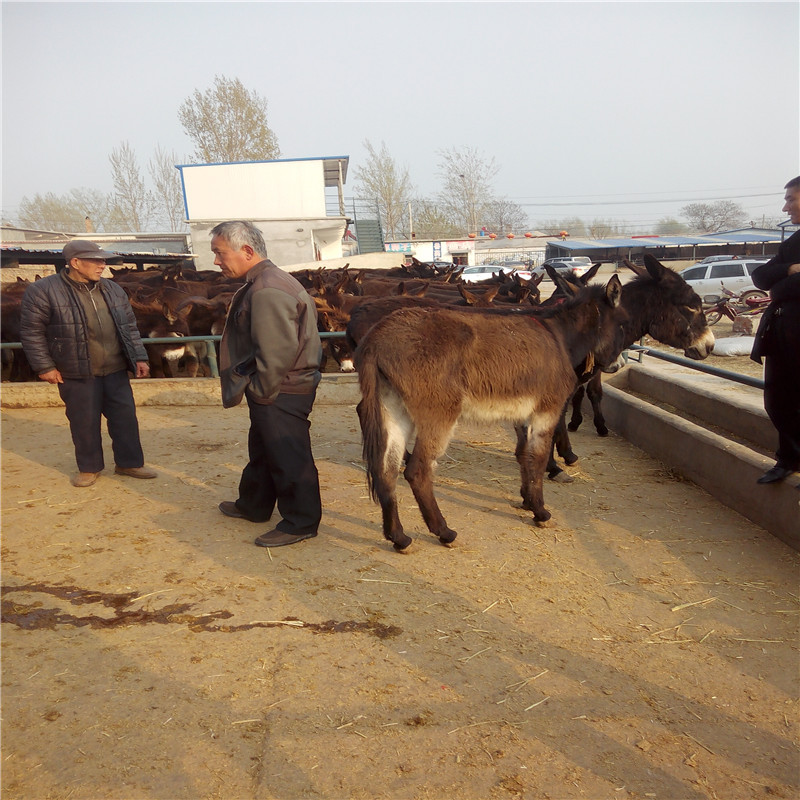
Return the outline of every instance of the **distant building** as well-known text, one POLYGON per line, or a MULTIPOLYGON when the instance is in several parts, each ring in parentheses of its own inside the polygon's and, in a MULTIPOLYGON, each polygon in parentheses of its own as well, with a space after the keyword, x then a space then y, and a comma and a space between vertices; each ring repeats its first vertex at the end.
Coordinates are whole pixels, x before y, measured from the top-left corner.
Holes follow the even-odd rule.
POLYGON ((191 230, 192 250, 197 256, 197 269, 214 269, 210 243, 210 230, 220 222, 231 220, 249 220, 263 232, 270 259, 279 266, 343 257, 342 241, 350 221, 346 215, 342 189, 346 180, 349 157, 343 156, 211 164, 179 164, 187 220, 191 230))
POLYGON ((0 231, 0 263, 3 269, 2 280, 6 281, 28 276, 26 270, 32 274, 46 275, 62 268, 65 264, 62 251, 66 243, 73 239, 83 239, 95 242, 108 251, 120 254, 123 264, 139 268, 151 266, 192 264, 189 233, 144 233, 140 232, 118 233, 65 233, 3 225, 0 231))

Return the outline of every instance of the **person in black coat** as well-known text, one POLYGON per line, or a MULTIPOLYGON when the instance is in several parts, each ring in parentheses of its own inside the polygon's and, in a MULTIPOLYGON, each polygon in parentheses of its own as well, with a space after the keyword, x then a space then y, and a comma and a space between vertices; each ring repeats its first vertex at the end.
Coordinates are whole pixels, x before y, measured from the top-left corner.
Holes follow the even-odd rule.
MULTIPOLYGON (((752 276, 754 284, 759 288, 770 292, 771 302, 764 313, 756 335, 751 358, 760 364, 762 357, 766 358, 764 377, 764 401, 767 414, 777 430, 779 439, 776 464, 758 479, 758 483, 765 484, 779 482, 800 469, 800 230, 780 245, 777 255, 769 261, 757 267, 752 276)), ((788 213, 793 224, 800 224, 800 175, 787 183, 783 211, 788 213)))
POLYGON ((101 427, 102 416, 106 417, 114 455, 116 473, 137 478, 155 478, 157 473, 145 467, 134 401, 128 371, 140 379, 149 376, 148 360, 127 295, 116 283, 101 277, 107 259, 119 257, 101 249, 95 242, 72 239, 63 249, 66 269, 30 284, 23 295, 20 323, 23 349, 32 368, 40 379, 57 386, 66 407, 79 473, 71 479, 75 487, 91 487, 104 467, 101 427))

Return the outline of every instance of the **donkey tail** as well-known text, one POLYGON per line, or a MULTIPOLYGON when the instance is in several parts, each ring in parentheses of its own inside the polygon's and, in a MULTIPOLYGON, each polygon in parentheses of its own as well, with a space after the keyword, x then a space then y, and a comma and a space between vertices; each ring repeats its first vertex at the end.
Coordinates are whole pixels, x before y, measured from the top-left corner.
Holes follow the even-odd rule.
POLYGON ((378 501, 378 485, 384 483, 385 458, 387 446, 387 436, 380 394, 381 373, 378 364, 377 348, 371 346, 369 337, 359 345, 354 356, 362 397, 357 407, 362 434, 362 456, 366 465, 367 485, 373 500, 378 501))

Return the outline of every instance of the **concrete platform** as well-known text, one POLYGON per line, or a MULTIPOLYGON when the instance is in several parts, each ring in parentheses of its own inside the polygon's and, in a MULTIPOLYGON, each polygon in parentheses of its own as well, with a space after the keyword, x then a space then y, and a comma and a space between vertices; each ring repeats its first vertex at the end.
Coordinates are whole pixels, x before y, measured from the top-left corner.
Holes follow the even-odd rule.
MULTIPOLYGON (((706 490, 721 502, 800 551, 800 478, 796 475, 777 485, 759 486, 755 480, 774 463, 776 434, 764 411, 761 392, 718 378, 659 363, 657 367, 631 364, 605 382, 603 408, 610 429, 706 490)), ((219 382, 213 379, 136 379, 133 384, 137 406, 180 406, 221 405, 219 382)), ((61 406, 57 388, 45 383, 3 383, 0 389, 0 405, 9 408, 61 406)), ((357 374, 324 374, 317 395, 317 404, 355 405, 360 399, 357 374)))
POLYGON ((758 477, 773 464, 777 437, 763 409, 761 391, 733 384, 723 379, 678 369, 631 364, 604 382, 603 411, 610 429, 706 490, 724 504, 771 533, 795 549, 800 550, 800 477, 796 474, 779 484, 761 485, 756 483, 758 477))
MULTIPOLYGON (((133 379, 132 385, 137 405, 176 406, 222 405, 219 380, 206 378, 189 378, 167 379, 133 379)), ((42 382, 34 383, 14 383, 4 382, 0 387, 0 406, 8 408, 53 407, 62 405, 57 386, 42 382)), ((357 374, 331 374, 323 374, 315 402, 325 404, 356 404, 360 399, 357 374)))

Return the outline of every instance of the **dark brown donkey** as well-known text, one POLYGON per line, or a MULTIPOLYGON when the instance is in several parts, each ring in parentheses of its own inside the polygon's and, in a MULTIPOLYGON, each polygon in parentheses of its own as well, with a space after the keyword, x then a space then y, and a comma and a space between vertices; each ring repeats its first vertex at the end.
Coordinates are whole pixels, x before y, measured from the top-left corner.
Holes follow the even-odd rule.
MULTIPOLYGON (((705 359, 713 350, 715 338, 707 323, 703 312, 701 299, 679 274, 664 266, 650 254, 644 254, 644 267, 639 267, 625 260, 624 264, 638 276, 623 286, 622 303, 630 316, 624 327, 626 348, 647 335, 666 345, 683 350, 686 358, 697 360, 705 359)), ((577 430, 582 421, 581 406, 585 392, 592 404, 594 424, 598 434, 605 437, 608 433, 601 407, 602 395, 601 375, 597 373, 586 376, 588 380, 581 382, 573 396, 571 419, 568 428, 572 431, 577 430)))
POLYGON ((527 426, 527 434, 515 453, 521 469, 521 493, 526 507, 532 509, 539 524, 551 518, 543 503, 543 477, 556 424, 577 383, 576 370, 614 364, 622 350, 622 326, 628 314, 620 306, 621 284, 615 275, 606 287, 594 286, 576 290, 577 294, 560 305, 535 315, 488 315, 449 310, 401 309, 373 325, 354 353, 363 398, 358 406, 369 490, 382 509, 384 536, 400 551, 413 541, 404 533, 397 509, 396 483, 409 441, 417 436, 404 472, 429 530, 447 545, 456 538, 440 511, 433 492, 432 475, 435 459, 444 454, 459 417, 488 421, 506 420, 527 426))

